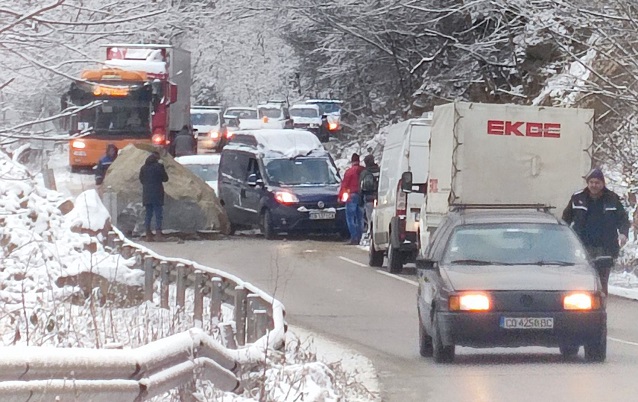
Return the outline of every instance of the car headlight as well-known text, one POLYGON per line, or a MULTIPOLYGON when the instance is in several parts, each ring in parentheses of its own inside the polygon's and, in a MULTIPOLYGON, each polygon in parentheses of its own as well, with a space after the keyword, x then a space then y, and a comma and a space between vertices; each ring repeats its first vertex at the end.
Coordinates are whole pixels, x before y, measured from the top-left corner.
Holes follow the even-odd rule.
POLYGON ((213 139, 215 139, 219 138, 220 134, 219 132, 213 130, 209 132, 209 137, 213 139))
POLYGON ((286 191, 277 191, 275 194, 275 200, 280 203, 283 204, 290 204, 297 203, 300 201, 299 200, 296 195, 290 192, 286 191))
POLYGON ((580 293, 572 293, 564 296, 563 301, 563 306, 565 310, 589 310, 596 309, 600 308, 600 302, 599 298, 587 293, 578 292, 580 293))
POLYGON ((449 311, 485 311, 490 310, 491 306, 490 298, 486 294, 480 293, 466 293, 468 294, 454 295, 450 296, 448 301, 449 303, 449 311))

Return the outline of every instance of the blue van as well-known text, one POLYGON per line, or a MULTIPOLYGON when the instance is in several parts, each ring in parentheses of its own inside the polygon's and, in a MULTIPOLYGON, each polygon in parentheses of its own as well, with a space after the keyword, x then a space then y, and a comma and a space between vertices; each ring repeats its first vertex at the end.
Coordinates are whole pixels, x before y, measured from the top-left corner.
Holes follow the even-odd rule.
POLYGON ((266 239, 275 239, 279 233, 334 233, 347 236, 348 232, 345 216, 345 205, 338 202, 338 194, 341 178, 331 156, 314 134, 306 130, 276 129, 238 131, 222 151, 219 172, 219 199, 227 214, 233 230, 245 228, 258 227, 266 239))

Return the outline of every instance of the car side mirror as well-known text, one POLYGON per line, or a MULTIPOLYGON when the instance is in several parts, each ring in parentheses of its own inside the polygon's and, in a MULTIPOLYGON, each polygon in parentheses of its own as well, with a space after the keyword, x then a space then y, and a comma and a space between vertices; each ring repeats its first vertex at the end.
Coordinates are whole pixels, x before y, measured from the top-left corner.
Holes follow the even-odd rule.
POLYGON ((613 258, 610 256, 600 256, 595 258, 593 262, 596 269, 598 269, 598 270, 611 268, 613 265, 613 258))
POLYGON ((433 270, 437 268, 437 264, 435 261, 426 259, 417 259, 416 262, 416 267, 417 269, 426 270, 433 270))
POLYGON ((403 173, 401 177, 401 188, 402 192, 407 193, 411 193, 412 191, 413 183, 413 179, 412 172, 408 171, 403 173))
POLYGON ((247 183, 248 185, 252 187, 260 186, 263 185, 263 180, 259 178, 258 177, 256 174, 251 174, 248 176, 247 183))

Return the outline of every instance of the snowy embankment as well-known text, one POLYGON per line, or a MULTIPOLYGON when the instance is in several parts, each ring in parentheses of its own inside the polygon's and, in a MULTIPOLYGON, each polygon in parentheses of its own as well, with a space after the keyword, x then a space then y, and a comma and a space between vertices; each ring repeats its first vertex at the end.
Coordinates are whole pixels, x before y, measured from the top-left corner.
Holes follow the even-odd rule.
MULTIPOLYGON (((188 312, 176 308, 162 309, 153 304, 139 301, 136 296, 142 286, 143 276, 141 271, 131 269, 135 259, 124 259, 107 251, 102 244, 109 218, 95 191, 87 191, 76 200, 74 208, 62 194, 43 188, 27 168, 0 151, 0 341, 2 346, 39 346, 63 348, 136 348, 171 335, 184 332, 196 326, 188 312)), ((257 371, 244 372, 245 390, 243 395, 223 393, 210 384, 199 384, 198 393, 201 400, 248 401, 288 401, 373 400, 378 397, 375 386, 359 386, 360 368, 345 368, 339 360, 328 363, 318 361, 305 343, 289 333, 285 352, 272 351, 257 371)), ((212 320, 204 320, 203 330, 220 340, 220 334, 212 320)), ((232 324, 232 316, 227 307, 221 323, 232 324)), ((375 384, 373 371, 364 364, 366 373, 365 378, 375 384)), ((177 398, 175 391, 160 400, 177 398)), ((344 351, 341 358, 350 354, 344 351)))

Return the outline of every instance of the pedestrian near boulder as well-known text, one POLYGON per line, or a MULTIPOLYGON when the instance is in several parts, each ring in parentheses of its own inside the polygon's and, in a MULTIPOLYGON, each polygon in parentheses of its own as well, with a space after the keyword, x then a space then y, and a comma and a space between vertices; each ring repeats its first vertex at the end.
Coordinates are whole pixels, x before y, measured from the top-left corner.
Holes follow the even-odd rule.
POLYGON ((159 240, 163 240, 162 228, 163 214, 164 196, 165 196, 163 183, 169 180, 168 175, 162 163, 158 152, 153 152, 148 157, 140 170, 139 179, 142 184, 142 202, 145 208, 145 231, 147 241, 159 240), (151 229, 151 224, 153 216, 155 217, 155 224, 156 232, 154 238, 151 229))

